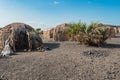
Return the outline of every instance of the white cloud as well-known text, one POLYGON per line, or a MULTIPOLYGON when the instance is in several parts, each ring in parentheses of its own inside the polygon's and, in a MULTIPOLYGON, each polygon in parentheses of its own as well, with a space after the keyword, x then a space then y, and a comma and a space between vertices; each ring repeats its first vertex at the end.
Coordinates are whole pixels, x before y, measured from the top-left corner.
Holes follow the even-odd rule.
POLYGON ((56 5, 60 4, 60 2, 56 1, 54 1, 53 4, 56 5))

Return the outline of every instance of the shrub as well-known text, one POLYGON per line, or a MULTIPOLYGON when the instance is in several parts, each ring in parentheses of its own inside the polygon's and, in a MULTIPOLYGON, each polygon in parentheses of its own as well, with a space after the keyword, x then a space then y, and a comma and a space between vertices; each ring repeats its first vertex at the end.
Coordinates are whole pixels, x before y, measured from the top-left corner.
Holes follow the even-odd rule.
POLYGON ((106 27, 102 25, 100 25, 100 24, 95 22, 90 24, 91 25, 87 25, 86 23, 79 22, 77 23, 71 23, 69 24, 70 28, 67 32, 68 36, 73 37, 77 36, 77 40, 81 43, 79 44, 86 45, 95 45, 100 46, 104 44, 106 40, 106 38, 107 40, 109 36, 108 35, 108 31, 106 27))
POLYGON ((37 29, 34 30, 39 33, 41 30, 41 28, 37 28, 37 29))

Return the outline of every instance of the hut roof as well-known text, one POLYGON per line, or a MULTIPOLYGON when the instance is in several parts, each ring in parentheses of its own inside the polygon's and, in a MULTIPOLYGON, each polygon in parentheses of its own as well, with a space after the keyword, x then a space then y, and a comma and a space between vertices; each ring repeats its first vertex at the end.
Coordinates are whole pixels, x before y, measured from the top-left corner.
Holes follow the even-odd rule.
POLYGON ((29 30, 35 30, 29 25, 24 23, 20 23, 16 22, 18 23, 12 23, 8 25, 7 25, 1 29, 4 30, 10 31, 11 27, 12 28, 22 27, 25 28, 29 30))

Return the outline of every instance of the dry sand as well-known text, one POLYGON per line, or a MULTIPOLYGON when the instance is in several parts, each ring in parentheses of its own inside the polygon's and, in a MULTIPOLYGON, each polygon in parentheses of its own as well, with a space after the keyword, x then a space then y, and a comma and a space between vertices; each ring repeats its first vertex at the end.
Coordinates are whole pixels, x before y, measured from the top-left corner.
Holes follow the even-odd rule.
POLYGON ((79 43, 73 42, 55 42, 49 41, 45 42, 45 45, 49 46, 52 50, 43 52, 21 52, 15 53, 18 55, 14 55, 8 58, 0 59, 0 80, 120 80, 120 38, 112 38, 112 39, 107 41, 108 45, 105 46, 107 47, 97 47, 81 46, 77 44, 79 43), (99 54, 93 54, 87 53, 89 54, 84 54, 85 51, 90 51, 92 50, 96 50, 102 52, 99 54))

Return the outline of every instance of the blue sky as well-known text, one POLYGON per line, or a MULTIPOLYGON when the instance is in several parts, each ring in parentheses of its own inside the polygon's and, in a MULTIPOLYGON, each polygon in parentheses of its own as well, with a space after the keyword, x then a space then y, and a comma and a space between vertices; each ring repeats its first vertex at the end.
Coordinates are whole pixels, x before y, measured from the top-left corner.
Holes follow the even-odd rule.
POLYGON ((0 26, 4 26, 10 23, 17 22, 21 22, 26 23, 36 28, 40 27, 40 28, 44 29, 56 26, 56 25, 67 22, 77 22, 81 20, 81 21, 89 23, 95 21, 107 24, 120 25, 120 0, 0 0, 0 26))

